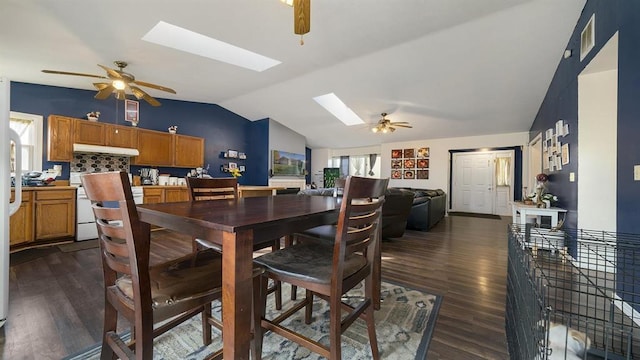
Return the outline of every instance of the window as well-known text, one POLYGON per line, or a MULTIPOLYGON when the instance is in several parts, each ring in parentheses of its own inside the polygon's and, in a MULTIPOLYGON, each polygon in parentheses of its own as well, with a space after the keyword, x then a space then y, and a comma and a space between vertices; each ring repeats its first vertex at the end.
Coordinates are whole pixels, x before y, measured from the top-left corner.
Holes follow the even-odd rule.
POLYGON ((369 177, 380 178, 380 154, 372 154, 370 155, 363 155, 334 157, 329 160, 328 166, 342 169, 341 170, 341 176, 345 176, 349 175, 354 176, 369 177), (348 174, 347 171, 347 166, 348 168, 348 174))
POLYGON ((511 159, 507 157, 498 157, 496 163, 496 186, 509 186, 510 184, 511 171, 510 169, 511 163, 511 159))
MULTIPOLYGON (((20 149, 16 149, 13 143, 11 147, 11 158, 14 159, 16 151, 21 151, 22 159, 22 163, 20 167, 21 172, 25 172, 42 169, 43 117, 39 115, 21 113, 12 111, 10 114, 10 127, 17 132, 20 137, 22 145, 20 149)), ((16 165, 12 160, 12 167, 11 171, 15 172, 16 165)))

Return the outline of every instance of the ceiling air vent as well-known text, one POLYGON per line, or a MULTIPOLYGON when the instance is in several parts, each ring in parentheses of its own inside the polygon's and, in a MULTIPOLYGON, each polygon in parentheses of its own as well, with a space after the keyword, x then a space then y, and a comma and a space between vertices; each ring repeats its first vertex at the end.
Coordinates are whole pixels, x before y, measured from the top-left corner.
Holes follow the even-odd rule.
POLYGON ((581 62, 595 45, 595 13, 590 19, 585 27, 581 33, 580 58, 581 62))

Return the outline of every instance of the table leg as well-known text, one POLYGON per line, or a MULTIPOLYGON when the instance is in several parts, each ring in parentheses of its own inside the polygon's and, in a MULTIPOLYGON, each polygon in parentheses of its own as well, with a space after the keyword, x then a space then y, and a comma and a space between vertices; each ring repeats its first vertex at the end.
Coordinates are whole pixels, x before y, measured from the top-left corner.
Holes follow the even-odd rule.
POLYGON ((252 293, 252 284, 253 262, 252 258, 253 250, 253 231, 243 231, 243 232, 223 234, 223 274, 222 285, 223 341, 225 359, 249 359, 249 353, 251 337, 252 293))

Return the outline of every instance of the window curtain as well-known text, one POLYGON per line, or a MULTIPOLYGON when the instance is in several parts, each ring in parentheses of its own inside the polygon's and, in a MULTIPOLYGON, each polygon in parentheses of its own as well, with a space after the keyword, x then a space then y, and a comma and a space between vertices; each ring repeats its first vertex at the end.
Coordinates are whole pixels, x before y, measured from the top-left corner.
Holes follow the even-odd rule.
POLYGON ((369 174, 370 176, 374 176, 375 174, 373 171, 374 166, 376 162, 377 156, 377 154, 370 154, 369 157, 369 161, 370 169, 369 174))
POLYGON ((510 186, 510 173, 511 159, 506 157, 497 158, 496 165, 496 186, 510 186))
POLYGON ((354 176, 361 176, 361 171, 363 171, 363 167, 365 164, 365 158, 360 156, 356 157, 352 157, 349 161, 353 160, 354 176))
POLYGON ((343 177, 347 177, 349 174, 349 156, 340 156, 340 176, 343 177))

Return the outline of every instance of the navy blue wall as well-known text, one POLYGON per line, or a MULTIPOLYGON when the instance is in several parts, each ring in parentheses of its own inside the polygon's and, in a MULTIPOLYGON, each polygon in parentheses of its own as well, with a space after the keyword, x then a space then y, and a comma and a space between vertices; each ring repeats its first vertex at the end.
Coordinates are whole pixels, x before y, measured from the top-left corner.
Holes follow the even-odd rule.
POLYGON ((268 185, 270 156, 269 151, 269 118, 252 122, 249 127, 249 134, 248 138, 251 145, 251 154, 247 154, 248 157, 247 162, 251 164, 252 172, 247 174, 249 180, 248 184, 257 185, 268 185))
MULTIPOLYGON (((636 260, 640 255, 640 221, 638 221, 640 197, 640 182, 633 181, 633 166, 640 163, 640 88, 640 0, 588 0, 567 47, 574 50, 574 57, 561 60, 551 85, 530 131, 530 138, 552 126, 559 118, 568 122, 571 135, 561 139, 570 145, 570 164, 560 171, 550 174, 549 191, 560 196, 560 206, 569 209, 566 226, 571 230, 577 228, 577 182, 573 183, 568 182, 568 172, 576 172, 580 162, 586 162, 590 159, 577 159, 579 126, 578 119, 578 91, 577 76, 592 59, 615 32, 619 30, 618 69, 618 96, 617 149, 609 149, 607 144, 602 144, 603 151, 617 151, 617 233, 633 234, 618 238, 618 271, 617 294, 625 300, 636 304, 640 302, 640 266, 636 260), (580 32, 594 13, 596 14, 595 29, 596 46, 581 63, 579 55, 580 32)), ((575 249, 571 252, 575 257, 575 249)))
MULTIPOLYGON (((205 138, 205 159, 204 166, 210 165, 209 173, 213 176, 230 176, 220 171, 220 166, 227 161, 222 154, 229 149, 247 153, 245 176, 239 178, 240 184, 261 184, 250 180, 261 175, 266 179, 268 172, 256 162, 252 161, 252 157, 268 154, 268 150, 264 150, 259 146, 268 141, 268 126, 254 125, 247 119, 217 105, 164 99, 158 99, 163 104, 159 107, 153 107, 140 100, 140 121, 137 127, 165 132, 170 125, 177 125, 179 134, 196 136, 205 138)), ((44 144, 43 169, 51 168, 53 164, 47 161, 47 140, 46 136, 47 118, 50 114, 54 114, 82 118, 90 111, 101 111, 100 122, 115 123, 127 125, 124 119, 123 102, 111 97, 105 100, 94 100, 95 91, 73 89, 15 82, 11 82, 11 110, 21 112, 44 115, 44 144)), ((161 172, 177 176, 184 176, 188 169, 178 168, 160 168, 161 172)), ((63 178, 69 178, 69 164, 63 164, 63 178)), ((135 175, 140 167, 132 166, 131 170, 135 175)), ((239 164, 244 160, 238 160, 239 164)))
MULTIPOLYGON (((617 232, 640 233, 640 222, 637 221, 640 198, 640 183, 633 181, 633 164, 640 164, 640 148, 637 139, 640 134, 640 76, 640 2, 636 0, 588 0, 566 48, 573 50, 573 56, 568 59, 559 59, 559 64, 551 84, 530 131, 531 139, 540 132, 553 127, 556 121, 561 119, 569 124, 570 135, 560 139, 563 143, 570 143, 570 164, 563 166, 563 170, 550 173, 549 192, 559 195, 560 199, 558 206, 569 210, 565 225, 570 228, 577 228, 577 182, 568 182, 570 172, 577 172, 579 161, 589 161, 589 159, 577 159, 578 147, 578 75, 615 33, 619 30, 618 107, 617 192, 617 232), (579 55, 580 33, 594 13, 596 14, 595 47, 582 62, 579 55)), ((603 144, 603 150, 608 151, 607 144, 603 144)))

